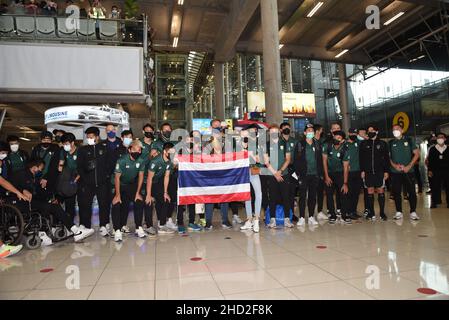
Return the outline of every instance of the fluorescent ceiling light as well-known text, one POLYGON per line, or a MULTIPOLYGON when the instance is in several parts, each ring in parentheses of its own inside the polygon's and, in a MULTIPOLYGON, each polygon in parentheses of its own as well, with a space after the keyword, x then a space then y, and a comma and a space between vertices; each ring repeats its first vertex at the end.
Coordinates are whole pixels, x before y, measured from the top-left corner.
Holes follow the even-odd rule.
POLYGON ((386 26, 390 24, 399 18, 406 13, 404 12, 400 12, 393 17, 384 23, 385 27, 386 26))
POLYGON ((422 55, 418 57, 410 60, 409 59, 409 63, 413 63, 414 62, 422 59, 426 57, 426 55, 422 55))
POLYGON ((184 4, 184 0, 178 0, 178 5, 182 5, 181 6, 184 4))
POLYGON ((279 49, 282 49, 284 46, 284 44, 280 44, 279 47, 279 49))
POLYGON ((23 137, 18 138, 21 140, 28 141, 32 141, 30 139, 23 137))
POLYGON ((178 37, 174 37, 173 42, 173 46, 175 49, 178 45, 178 42, 179 38, 178 37))
POLYGON ((321 1, 319 2, 318 2, 312 10, 311 10, 307 16, 309 18, 311 18, 321 7, 321 6, 325 3, 321 1))
POLYGON ((337 55, 336 54, 335 58, 339 58, 345 54, 350 50, 346 49, 344 50, 337 55))

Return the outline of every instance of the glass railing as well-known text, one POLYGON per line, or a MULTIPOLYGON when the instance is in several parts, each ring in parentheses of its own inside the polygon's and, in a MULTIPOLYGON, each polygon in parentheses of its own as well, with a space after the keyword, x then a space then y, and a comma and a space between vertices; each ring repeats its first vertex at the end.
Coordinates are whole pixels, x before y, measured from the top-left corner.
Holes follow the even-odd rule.
POLYGON ((145 16, 140 20, 80 18, 74 18, 70 16, 26 15, 12 14, 0 14, 0 40, 14 41, 45 42, 92 44, 104 44, 130 46, 145 46, 146 37, 145 30, 147 30, 145 16))

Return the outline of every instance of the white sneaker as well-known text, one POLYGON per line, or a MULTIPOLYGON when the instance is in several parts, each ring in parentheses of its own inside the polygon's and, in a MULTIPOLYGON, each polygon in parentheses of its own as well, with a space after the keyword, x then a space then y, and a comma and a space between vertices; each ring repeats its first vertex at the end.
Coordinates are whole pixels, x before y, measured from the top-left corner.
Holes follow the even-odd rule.
POLYGON ((110 223, 107 223, 106 226, 105 225, 107 231, 109 235, 111 235, 115 232, 114 231, 110 223))
POLYGON ((124 226, 121 228, 121 232, 127 234, 131 233, 131 232, 128 226, 124 226))
POLYGON ((305 224, 305 220, 302 216, 301 219, 300 217, 297 223, 298 228, 299 227, 303 227, 305 224))
POLYGON ((288 218, 284 218, 284 227, 291 228, 295 227, 294 226, 290 221, 290 219, 288 218))
POLYGON ((162 235, 163 234, 173 234, 175 231, 174 230, 169 228, 166 226, 161 226, 159 230, 158 229, 158 233, 162 235))
POLYGON ((94 234, 94 229, 88 229, 84 227, 82 229, 81 226, 78 228, 76 226, 72 226, 71 230, 74 234, 74 241, 77 242, 78 242, 94 234))
POLYGON ((146 234, 142 227, 138 227, 140 228, 136 229, 136 236, 140 238, 144 238, 146 235, 146 234))
POLYGON ((170 229, 175 230, 177 230, 178 229, 176 225, 173 221, 172 218, 169 218, 168 221, 167 221, 165 226, 170 229))
POLYGON ((109 233, 106 227, 102 226, 101 228, 100 226, 99 232, 102 237, 110 236, 109 235, 109 233))
POLYGON ((44 247, 49 246, 53 244, 52 239, 44 232, 39 232, 39 237, 41 240, 41 246, 44 247))
POLYGON ((82 229, 86 229, 84 225, 80 225, 79 228, 79 229, 84 230, 82 229))
POLYGON ((320 224, 315 220, 315 218, 313 216, 311 217, 309 217, 308 222, 309 225, 316 226, 320 224))
POLYGON ((259 227, 259 220, 257 219, 255 219, 253 223, 253 230, 255 233, 259 233, 260 228, 259 227))
POLYGON ((238 215, 233 215, 233 219, 232 222, 236 224, 242 224, 242 221, 238 215))
POLYGON ((120 231, 118 228, 115 232, 114 236, 114 240, 115 242, 119 242, 123 240, 122 235, 121 229, 120 231))
POLYGON ((269 228, 276 228, 276 220, 275 218, 271 218, 270 221, 270 223, 268 225, 269 228))
POLYGON ((402 212, 396 212, 395 217, 394 215, 394 220, 398 220, 403 218, 403 216, 402 212))
POLYGON ((416 212, 412 212, 410 215, 410 219, 415 221, 420 220, 420 219, 416 212))
POLYGON ((253 229, 253 223, 249 220, 247 220, 244 225, 240 227, 240 230, 249 230, 253 229))
POLYGON ((317 219, 320 220, 328 220, 328 216, 322 212, 319 212, 317 215, 317 219))

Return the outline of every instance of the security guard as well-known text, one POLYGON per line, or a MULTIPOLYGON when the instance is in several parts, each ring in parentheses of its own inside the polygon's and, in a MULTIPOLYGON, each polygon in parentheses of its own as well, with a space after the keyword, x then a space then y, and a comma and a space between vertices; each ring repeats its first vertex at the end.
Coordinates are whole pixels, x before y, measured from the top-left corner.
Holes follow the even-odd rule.
POLYGON ((415 183, 414 164, 418 161, 420 156, 418 147, 411 137, 405 137, 403 134, 403 128, 399 125, 393 125, 393 132, 394 138, 389 142, 392 184, 392 189, 394 196, 396 211, 396 213, 393 219, 398 220, 403 218, 402 207, 402 189, 405 185, 408 194, 410 206, 410 220, 418 220, 420 219, 416 212, 417 198, 415 187, 415 183))
POLYGON ((26 170, 26 164, 29 159, 29 154, 25 151, 20 149, 20 145, 18 136, 11 135, 7 137, 7 141, 9 145, 11 151, 8 156, 5 160, 6 164, 7 173, 9 181, 14 182, 15 177, 17 172, 26 170))
MULTIPOLYGON (((291 136, 291 128, 289 122, 285 122, 280 125, 281 138, 289 148, 292 152, 291 153, 291 162, 288 168, 289 173, 288 177, 288 181, 290 184, 290 203, 291 201, 290 207, 294 210, 295 203, 295 199, 297 192, 297 181, 290 176, 295 172, 294 165, 295 156, 294 151, 299 140, 296 138, 291 136)), ((294 222, 297 216, 293 215, 293 220, 294 222)))
POLYGON ((114 238, 116 242, 122 241, 122 233, 127 222, 130 204, 134 202, 134 217, 136 229, 136 234, 140 239, 146 236, 142 226, 142 216, 143 198, 137 191, 138 179, 139 173, 145 171, 144 160, 141 156, 142 145, 140 141, 136 140, 129 145, 127 153, 117 161, 115 169, 115 175, 111 178, 114 185, 113 191, 112 212, 112 217, 114 232, 114 238))
MULTIPOLYGON (((77 166, 78 148, 75 143, 76 137, 71 133, 66 133, 61 137, 60 141, 62 144, 62 149, 60 153, 59 167, 58 171, 62 174, 65 169, 67 172, 68 178, 76 184, 79 180, 79 176, 77 172, 77 166)), ((71 218, 73 222, 76 214, 76 193, 72 196, 65 196, 63 190, 57 190, 57 192, 61 194, 61 198, 65 205, 65 211, 71 218)), ((65 173, 60 176, 61 178, 65 173)))
POLYGON ((323 157, 324 179, 326 187, 327 206, 330 215, 329 219, 329 223, 334 224, 336 223, 337 218, 334 201, 334 193, 336 196, 336 201, 337 203, 339 198, 341 202, 341 208, 342 218, 345 223, 349 224, 353 223, 346 214, 345 197, 348 191, 348 184, 344 184, 343 161, 347 148, 345 145, 345 140, 346 134, 342 131, 335 131, 331 134, 333 135, 332 145, 330 142, 326 142, 323 146, 323 157))
POLYGON ((79 200, 80 224, 85 226, 86 228, 90 228, 92 215, 92 204, 94 195, 98 196, 97 197, 99 208, 100 232, 101 236, 106 236, 112 231, 110 227, 109 206, 108 202, 110 189, 110 169, 108 160, 111 156, 109 151, 105 142, 100 142, 99 135, 100 133, 98 127, 90 127, 85 132, 88 145, 80 148, 78 152, 77 165, 78 174, 80 175, 78 196, 79 200))
POLYGON ((30 160, 43 160, 45 164, 40 181, 42 187, 51 197, 54 195, 58 172, 60 149, 58 145, 52 143, 53 135, 50 131, 45 131, 41 133, 41 142, 32 149, 30 160))
POLYGON ((315 135, 314 126, 311 124, 306 125, 304 132, 306 139, 299 142, 295 147, 294 153, 295 157, 294 166, 300 193, 299 200, 299 207, 300 217, 297 224, 298 227, 304 227, 305 223, 305 212, 306 204, 307 202, 309 217, 308 222, 309 226, 317 226, 318 223, 314 217, 315 207, 316 205, 318 185, 323 175, 323 168, 322 151, 320 143, 314 139, 315 135))
POLYGON ((161 154, 151 160, 149 164, 146 187, 146 196, 145 201, 146 205, 151 206, 155 202, 156 212, 160 223, 159 234, 169 234, 175 232, 166 226, 168 209, 169 209, 169 203, 170 199, 168 193, 168 182, 170 178, 170 172, 172 169, 171 154, 175 153, 174 145, 169 142, 164 144, 161 154))
POLYGON ((346 143, 347 152, 345 153, 345 157, 343 158, 344 172, 344 182, 348 187, 348 193, 346 197, 347 201, 347 211, 348 217, 355 221, 360 218, 357 214, 357 208, 359 199, 360 191, 362 187, 362 182, 360 172, 359 152, 360 146, 359 142, 357 138, 358 130, 354 128, 351 128, 348 133, 348 139, 346 143))
POLYGON ((294 227, 289 218, 291 206, 291 200, 290 183, 288 182, 288 166, 290 165, 291 153, 290 147, 279 137, 279 127, 276 125, 271 125, 269 131, 270 138, 264 151, 264 160, 268 170, 272 175, 268 177, 268 183, 270 218, 269 228, 276 228, 276 209, 277 203, 282 203, 284 210, 284 226, 288 228, 294 227))

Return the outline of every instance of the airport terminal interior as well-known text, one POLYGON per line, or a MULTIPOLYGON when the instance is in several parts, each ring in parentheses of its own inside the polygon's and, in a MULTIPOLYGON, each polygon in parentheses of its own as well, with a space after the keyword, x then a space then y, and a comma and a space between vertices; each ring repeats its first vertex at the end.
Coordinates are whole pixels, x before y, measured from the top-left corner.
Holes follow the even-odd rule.
MULTIPOLYGON (((0 180, 0 300, 429 300, 449 300, 449 197, 449 139, 443 141, 449 133, 449 0, 44 0, 0 0, 0 157, 0 180), (69 146, 64 157, 65 142, 76 143, 78 150, 91 147, 89 134, 95 134, 107 149, 110 141, 131 130, 134 138, 144 141, 149 123, 155 140, 163 141, 146 174, 152 171, 154 159, 163 159, 170 143, 162 131, 167 127, 214 138, 214 118, 224 133, 239 136, 241 130, 273 131, 302 141, 320 144, 325 163, 338 136, 362 138, 362 130, 375 131, 378 135, 363 134, 380 142, 367 160, 377 171, 377 152, 386 146, 388 179, 380 172, 380 185, 358 185, 355 200, 350 200, 337 186, 337 211, 327 205, 326 166, 318 188, 318 208, 313 208, 316 220, 306 211, 304 223, 299 220, 300 204, 306 201, 295 184, 290 219, 282 212, 271 220, 264 204, 272 187, 262 188, 262 207, 257 231, 251 214, 251 228, 246 228, 245 200, 231 203, 226 224, 216 204, 212 220, 203 223, 206 201, 193 203, 194 223, 185 209, 183 228, 174 204, 164 226, 157 212, 150 223, 139 234, 135 221, 136 199, 129 199, 133 204, 123 228, 102 233, 102 197, 98 185, 90 205, 92 227, 84 229, 80 206, 83 175, 78 187, 73 227, 49 226, 45 240, 25 212, 15 225, 10 218, 18 201, 10 202, 3 181, 14 180, 12 153, 14 142, 28 155, 50 137, 61 161, 68 164, 69 146), (395 142, 402 141, 416 159, 402 176, 398 192, 393 195, 394 182, 385 183, 400 172, 393 165, 395 142), (385 219, 378 215, 382 205, 375 194, 371 216, 368 190, 385 189, 385 219), (321 124, 322 138, 331 137, 323 146, 315 134, 321 124), (350 201, 355 201, 356 212, 344 212, 350 201), (442 163, 440 171, 431 170, 432 162, 442 163), (399 217, 396 198, 400 198, 403 214, 399 217), (416 193, 416 210, 410 210, 416 193), (77 241, 87 230, 93 232, 77 241), (56 134, 64 131, 63 141, 56 134)), ((68 207, 56 190, 62 178, 42 189, 56 188, 48 202, 64 211, 68 207)), ((123 158, 132 159, 138 144, 132 140, 113 168, 116 178, 123 158)), ((106 203, 115 207, 114 186, 122 181, 108 175, 106 203)), ((36 177, 40 162, 30 159, 23 167, 36 177)), ((183 194, 181 162, 175 182, 180 201, 183 194)), ((161 202, 169 202, 162 182, 153 179, 154 188, 160 187, 161 202)), ((257 192, 251 175, 246 184, 253 202, 257 192)), ((335 161, 352 163, 351 157, 340 159, 340 150, 335 161)), ((92 169, 97 173, 110 159, 92 169)), ((369 166, 363 162, 360 150, 360 168, 369 166)), ((225 190, 217 181, 215 190, 225 190)), ((275 183, 297 183, 270 179, 275 183)), ((303 161, 315 161, 304 154, 303 161)))

